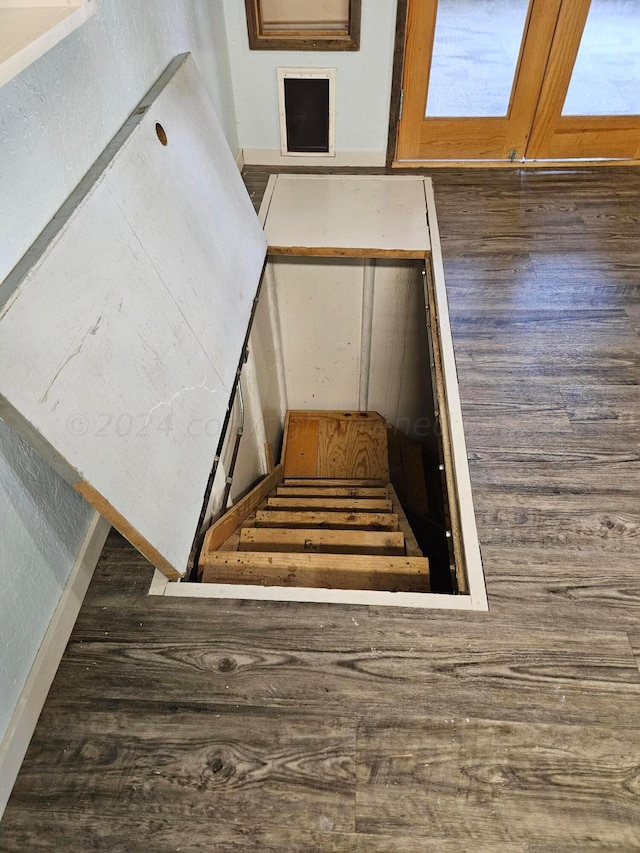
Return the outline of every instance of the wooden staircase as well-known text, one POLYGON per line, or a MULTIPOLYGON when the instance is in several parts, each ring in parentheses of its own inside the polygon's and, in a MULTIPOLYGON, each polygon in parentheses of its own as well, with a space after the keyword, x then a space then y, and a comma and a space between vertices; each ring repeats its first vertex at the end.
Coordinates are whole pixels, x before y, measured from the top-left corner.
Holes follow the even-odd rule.
POLYGON ((286 422, 282 464, 207 531, 199 562, 201 582, 424 592, 429 591, 429 563, 420 550, 390 480, 386 423, 377 413, 311 412, 288 412, 286 422))

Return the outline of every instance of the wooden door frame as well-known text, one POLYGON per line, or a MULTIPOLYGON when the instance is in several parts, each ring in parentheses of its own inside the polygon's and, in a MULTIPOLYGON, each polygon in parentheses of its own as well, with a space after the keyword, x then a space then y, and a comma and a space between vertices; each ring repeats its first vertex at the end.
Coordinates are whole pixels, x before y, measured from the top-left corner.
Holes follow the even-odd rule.
POLYGON ((526 11, 510 88, 509 100, 503 115, 467 117, 425 117, 432 52, 435 39, 439 0, 408 0, 405 21, 405 43, 403 76, 404 98, 403 116, 398 125, 396 159, 401 162, 433 160, 448 162, 466 157, 484 163, 500 163, 523 156, 545 73, 558 15, 563 0, 527 0, 526 11), (547 50, 540 50, 540 45, 546 46, 547 50))
POLYGON ((640 118, 636 115, 582 116, 562 115, 565 98, 571 79, 578 51, 591 6, 590 0, 563 0, 558 19, 558 25, 551 47, 548 64, 540 94, 539 105, 531 131, 527 152, 531 160, 539 159, 543 164, 562 156, 564 150, 573 149, 575 156, 594 157, 621 156, 622 149, 633 153, 624 162, 637 162, 640 157, 640 118))
POLYGON ((402 89, 406 35, 406 28, 408 0, 397 0, 397 8, 391 89, 387 146, 386 159, 386 168, 393 167, 395 161, 401 111, 402 89))
MULTIPOLYGON (((585 158, 580 160, 566 158, 517 160, 513 162, 506 160, 444 160, 398 161, 396 156, 400 126, 405 55, 407 46, 407 24, 409 0, 398 0, 397 7, 395 37, 390 100, 386 163, 387 168, 444 168, 456 166, 470 168, 511 168, 520 169, 553 168, 607 166, 640 166, 640 143, 634 158, 618 159, 585 158)), ((540 147, 543 131, 548 132, 549 115, 546 110, 543 114, 545 123, 540 127, 534 126, 530 129, 531 139, 524 140, 530 151, 540 147)), ((563 117, 567 133, 580 132, 573 117, 563 117)), ((629 127, 631 121, 625 116, 618 116, 616 121, 621 130, 629 127)), ((599 117, 591 117, 594 125, 594 133, 598 132, 599 117)), ((545 60, 544 66, 553 61, 550 50, 545 60)), ((569 77, 574 67, 571 61, 568 72, 569 77)))

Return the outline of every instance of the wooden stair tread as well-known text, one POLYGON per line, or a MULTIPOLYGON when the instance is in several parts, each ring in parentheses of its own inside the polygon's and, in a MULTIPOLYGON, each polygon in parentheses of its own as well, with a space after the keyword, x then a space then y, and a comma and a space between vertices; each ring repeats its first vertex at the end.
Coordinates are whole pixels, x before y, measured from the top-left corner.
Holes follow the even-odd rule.
POLYGON ((386 487, 348 487, 342 486, 338 487, 316 486, 292 486, 287 484, 276 489, 276 497, 309 497, 352 498, 367 498, 372 499, 376 498, 383 499, 388 498, 388 491, 386 487))
POLYGON ((238 551, 304 552, 310 552, 401 556, 405 554, 405 542, 403 533, 399 531, 336 530, 320 529, 262 528, 248 527, 240 531, 238 551))
POLYGON ((296 510, 309 510, 355 512, 390 512, 392 507, 390 499, 325 498, 282 497, 270 497, 267 501, 267 508, 279 510, 289 509, 296 510))
POLYGON ((314 488, 337 487, 386 487, 387 481, 382 479, 342 478, 285 478, 283 482, 285 486, 304 487, 313 486, 314 488))
POLYGON ((251 584, 270 586, 303 586, 321 588, 427 592, 429 588, 429 566, 427 558, 398 557, 309 553, 217 552, 207 553, 203 561, 203 582, 216 583, 251 584))
POLYGON ((357 528, 371 530, 398 530, 398 516, 394 513, 321 511, 258 510, 256 514, 255 527, 273 527, 312 528, 323 527, 333 529, 357 528))
MULTIPOLYGON (((417 544, 389 477, 386 422, 376 412, 287 412, 283 463, 208 530, 199 561, 202 582, 348 589, 427 592, 429 588, 429 564, 417 544)), ((409 451, 406 463, 417 466, 417 457, 409 451)))

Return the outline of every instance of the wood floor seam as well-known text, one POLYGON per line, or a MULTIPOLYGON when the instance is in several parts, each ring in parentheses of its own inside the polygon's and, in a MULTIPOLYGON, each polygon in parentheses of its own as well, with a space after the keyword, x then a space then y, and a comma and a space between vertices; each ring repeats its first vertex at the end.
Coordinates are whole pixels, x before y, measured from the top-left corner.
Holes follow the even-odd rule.
POLYGON ((637 635, 638 639, 636 643, 633 639, 631 634, 627 631, 627 639, 628 639, 632 654, 633 655, 637 665, 640 674, 640 629, 637 635))

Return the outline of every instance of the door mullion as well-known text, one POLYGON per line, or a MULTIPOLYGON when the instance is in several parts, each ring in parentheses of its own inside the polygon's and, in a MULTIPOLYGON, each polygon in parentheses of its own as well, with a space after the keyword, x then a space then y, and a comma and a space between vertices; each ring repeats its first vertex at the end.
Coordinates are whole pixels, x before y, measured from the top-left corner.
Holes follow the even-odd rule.
POLYGON ((528 144, 536 112, 539 106, 546 71, 562 3, 562 0, 533 0, 530 7, 509 109, 509 120, 503 155, 508 158, 512 150, 516 150, 516 160, 525 159, 528 155, 528 144))
POLYGON ((531 130, 525 156, 529 159, 543 159, 549 156, 550 144, 560 118, 589 10, 591 0, 561 0, 557 21, 551 44, 537 107, 532 118, 531 130))
POLYGON ((404 92, 403 114, 399 124, 397 155, 398 159, 413 159, 418 157, 424 120, 434 39, 438 0, 409 0, 407 12, 405 59, 402 88, 404 92))

